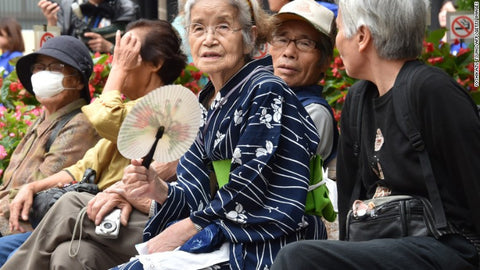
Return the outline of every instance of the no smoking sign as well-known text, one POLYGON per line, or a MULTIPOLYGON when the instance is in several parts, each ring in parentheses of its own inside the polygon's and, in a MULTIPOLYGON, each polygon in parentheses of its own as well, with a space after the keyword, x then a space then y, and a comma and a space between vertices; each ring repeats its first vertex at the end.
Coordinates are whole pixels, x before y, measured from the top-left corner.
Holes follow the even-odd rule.
MULTIPOLYGON (((449 42, 453 42, 455 39, 467 41, 465 40, 472 40, 474 35, 473 36, 475 25, 474 18, 474 14, 468 14, 457 12, 453 13, 447 13, 447 23, 448 27, 447 38, 449 42)), ((477 26, 478 28, 478 21, 477 26)))
POLYGON ((49 39, 54 37, 54 35, 52 34, 53 33, 47 32, 43 34, 40 40, 40 47, 42 47, 45 42, 49 39))

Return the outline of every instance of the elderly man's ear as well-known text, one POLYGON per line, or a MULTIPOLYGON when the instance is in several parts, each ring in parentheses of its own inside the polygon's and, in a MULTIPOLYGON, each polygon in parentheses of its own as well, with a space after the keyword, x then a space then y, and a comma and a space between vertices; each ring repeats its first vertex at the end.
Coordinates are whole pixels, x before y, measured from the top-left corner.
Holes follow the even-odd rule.
POLYGON ((355 38, 358 46, 358 51, 360 52, 364 52, 370 47, 372 39, 371 32, 369 28, 363 25, 358 28, 355 38))

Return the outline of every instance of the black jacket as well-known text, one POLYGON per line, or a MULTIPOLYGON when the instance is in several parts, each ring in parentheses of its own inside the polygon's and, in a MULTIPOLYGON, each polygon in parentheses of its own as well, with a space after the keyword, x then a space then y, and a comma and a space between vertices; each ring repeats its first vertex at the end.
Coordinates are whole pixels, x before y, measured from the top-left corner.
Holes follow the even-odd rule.
MULTIPOLYGON (((452 223, 460 227, 480 232, 480 171, 480 121, 475 107, 470 98, 458 84, 441 70, 432 67, 420 72, 413 72, 407 80, 417 87, 408 89, 400 88, 398 78, 391 90, 379 98, 377 88, 372 82, 360 81, 350 88, 342 113, 341 124, 341 134, 338 152, 337 173, 340 239, 344 239, 346 215, 354 199, 372 198, 377 185, 387 186, 392 190, 392 194, 418 195, 428 197, 418 156, 398 125, 394 113, 392 95, 393 91, 406 91, 413 117, 425 143, 447 218, 452 223), (352 103, 352 95, 357 91, 367 91, 363 107, 359 158, 355 157, 353 146, 357 135, 352 128, 357 120, 357 105, 352 103), (355 181, 362 181, 362 189, 360 198, 351 198, 355 181), (385 180, 380 179, 372 168, 378 168, 379 164, 382 169, 385 180), (377 134, 381 134, 383 141, 376 150, 374 146, 377 134)), ((405 63, 400 72, 423 65, 417 61, 405 63)))

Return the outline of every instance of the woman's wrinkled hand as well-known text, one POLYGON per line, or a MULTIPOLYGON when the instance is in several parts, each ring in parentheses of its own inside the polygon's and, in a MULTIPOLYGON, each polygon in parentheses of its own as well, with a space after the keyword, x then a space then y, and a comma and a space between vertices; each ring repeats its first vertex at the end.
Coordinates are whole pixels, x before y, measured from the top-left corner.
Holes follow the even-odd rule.
POLYGON ((28 219, 28 215, 33 203, 33 199, 35 194, 33 187, 29 184, 25 184, 27 185, 22 186, 13 200, 10 204, 10 214, 9 223, 11 231, 16 231, 25 232, 24 228, 20 226, 20 221, 19 223, 20 218, 25 221, 29 220, 28 219))
POLYGON ((112 68, 120 68, 128 71, 133 69, 141 65, 142 59, 140 55, 141 43, 139 39, 135 36, 128 32, 121 38, 121 32, 118 30, 116 34, 116 41, 114 50, 113 55, 112 68))
POLYGON ((193 236, 198 232, 190 218, 186 218, 171 225, 164 230, 158 235, 148 241, 147 244, 148 254, 159 252, 171 251, 182 245, 186 242, 193 236))
POLYGON ((142 160, 132 160, 130 165, 125 168, 122 183, 124 184, 122 189, 113 187, 110 189, 126 198, 137 198, 146 197, 156 201, 162 203, 166 200, 168 193, 168 184, 164 180, 160 178, 155 170, 145 168, 142 164, 142 160))
POLYGON ((94 220, 95 225, 99 225, 105 216, 109 214, 115 207, 121 209, 121 215, 120 220, 122 225, 127 226, 130 214, 132 211, 132 205, 125 199, 119 194, 113 193, 99 192, 95 197, 91 199, 87 205, 87 215, 93 222, 94 220))

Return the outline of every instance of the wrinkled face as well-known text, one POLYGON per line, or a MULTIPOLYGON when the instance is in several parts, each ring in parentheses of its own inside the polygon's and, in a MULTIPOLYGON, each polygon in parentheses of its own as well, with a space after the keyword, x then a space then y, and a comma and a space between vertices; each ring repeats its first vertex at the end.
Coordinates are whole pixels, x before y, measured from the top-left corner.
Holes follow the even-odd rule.
POLYGON ((38 55, 35 60, 35 62, 32 66, 32 75, 43 70, 47 70, 51 72, 62 73, 64 76, 62 83, 63 87, 67 89, 51 97, 43 97, 36 96, 37 100, 44 105, 54 104, 59 105, 70 102, 69 101, 72 97, 75 99, 79 97, 83 88, 82 78, 79 72, 72 67, 67 65, 60 61, 55 58, 49 56, 43 55, 38 55))
MULTIPOLYGON (((35 64, 39 64, 43 67, 41 68, 47 70, 54 72, 60 72, 64 74, 63 85, 64 87, 69 89, 73 88, 77 88, 82 89, 83 85, 79 86, 82 82, 81 77, 78 71, 77 71, 72 67, 68 65, 64 64, 60 61, 52 57, 44 55, 38 55, 35 60, 35 64), (54 64, 63 64, 63 67, 59 67, 54 64)), ((37 70, 32 67, 32 72, 34 73, 41 70, 37 70)))
POLYGON ((282 23, 274 32, 274 39, 279 39, 286 41, 277 45, 276 42, 272 42, 272 46, 269 47, 273 62, 274 74, 280 77, 291 87, 306 86, 318 83, 322 73, 326 71, 326 66, 322 67, 320 63, 322 55, 319 49, 315 48, 306 49, 305 44, 313 42, 318 45, 321 35, 315 28, 305 21, 295 20, 290 20, 282 23))
POLYGON ((354 78, 360 78, 354 74, 360 71, 364 63, 361 63, 362 61, 358 54, 358 47, 355 42, 356 38, 356 34, 350 38, 346 39, 342 19, 341 11, 339 8, 338 15, 336 21, 337 27, 336 46, 339 52, 339 54, 345 66, 346 72, 348 75, 354 78))
POLYGON ((244 47, 241 28, 242 27, 237 17, 238 10, 224 0, 200 0, 195 3, 191 9, 190 14, 190 24, 187 28, 190 47, 193 60, 195 66, 212 77, 220 77, 224 80, 228 79, 240 69, 245 63, 244 56, 249 53, 249 49, 244 47))

